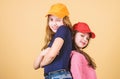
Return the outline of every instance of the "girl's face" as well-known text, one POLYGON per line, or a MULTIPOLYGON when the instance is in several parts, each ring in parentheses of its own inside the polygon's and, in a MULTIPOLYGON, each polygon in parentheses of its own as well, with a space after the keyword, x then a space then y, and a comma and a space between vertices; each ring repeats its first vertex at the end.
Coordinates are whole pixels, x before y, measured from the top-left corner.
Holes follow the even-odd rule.
POLYGON ((49 25, 50 29, 54 32, 56 32, 58 28, 62 25, 63 25, 63 19, 57 17, 52 15, 50 15, 49 18, 49 25))
POLYGON ((90 37, 88 33, 84 33, 78 32, 75 34, 75 43, 79 48, 83 48, 88 45, 88 44, 90 37))

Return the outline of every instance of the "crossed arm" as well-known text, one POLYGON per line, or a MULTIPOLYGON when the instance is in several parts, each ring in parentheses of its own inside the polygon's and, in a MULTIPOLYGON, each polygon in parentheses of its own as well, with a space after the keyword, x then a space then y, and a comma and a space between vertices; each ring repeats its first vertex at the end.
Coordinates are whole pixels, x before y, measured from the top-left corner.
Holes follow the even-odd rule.
POLYGON ((45 49, 46 50, 41 51, 41 52, 37 58, 35 60, 33 65, 34 67, 34 69, 42 68, 42 67, 51 63, 59 53, 59 51, 61 48, 64 42, 64 40, 62 38, 58 37, 54 40, 54 41, 52 46, 45 49))

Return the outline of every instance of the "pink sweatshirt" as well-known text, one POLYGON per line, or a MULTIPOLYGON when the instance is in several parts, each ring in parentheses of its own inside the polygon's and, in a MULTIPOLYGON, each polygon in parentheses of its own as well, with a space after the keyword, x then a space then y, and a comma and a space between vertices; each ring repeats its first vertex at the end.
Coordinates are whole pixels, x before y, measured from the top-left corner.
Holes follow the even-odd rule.
POLYGON ((71 71, 73 78, 74 79, 98 79, 96 77, 96 73, 94 69, 88 66, 88 62, 87 61, 83 55, 75 51, 72 51, 71 56, 72 54, 71 63, 71 71))

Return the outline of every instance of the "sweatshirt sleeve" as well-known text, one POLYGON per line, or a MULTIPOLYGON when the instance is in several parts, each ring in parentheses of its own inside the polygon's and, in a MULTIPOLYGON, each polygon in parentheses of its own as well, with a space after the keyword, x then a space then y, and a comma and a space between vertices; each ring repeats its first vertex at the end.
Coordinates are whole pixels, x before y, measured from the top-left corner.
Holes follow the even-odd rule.
POLYGON ((74 79, 84 79, 82 78, 83 74, 82 71, 83 73, 82 68, 82 60, 80 54, 77 52, 73 52, 71 60, 71 70, 70 68, 73 78, 74 79))

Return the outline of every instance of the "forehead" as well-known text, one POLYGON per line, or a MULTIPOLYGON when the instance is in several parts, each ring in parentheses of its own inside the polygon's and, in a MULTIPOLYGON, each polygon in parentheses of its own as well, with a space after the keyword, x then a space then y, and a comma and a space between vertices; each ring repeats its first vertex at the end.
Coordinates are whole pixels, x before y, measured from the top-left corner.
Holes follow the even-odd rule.
POLYGON ((90 36, 90 34, 88 33, 77 32, 76 34, 88 36, 90 36))
POLYGON ((61 19, 59 17, 52 15, 47 16, 50 18, 59 19, 61 19))

